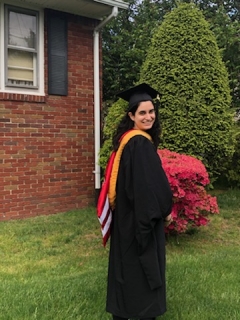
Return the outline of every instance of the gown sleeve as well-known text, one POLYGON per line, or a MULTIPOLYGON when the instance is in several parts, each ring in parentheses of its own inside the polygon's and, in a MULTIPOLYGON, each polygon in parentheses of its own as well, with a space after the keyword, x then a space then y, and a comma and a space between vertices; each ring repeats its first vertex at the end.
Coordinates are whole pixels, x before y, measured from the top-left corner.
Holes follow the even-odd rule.
POLYGON ((138 245, 138 252, 140 261, 149 284, 152 290, 161 286, 162 282, 157 250, 158 245, 155 237, 154 228, 157 223, 163 222, 164 218, 171 212, 172 202, 172 193, 166 176, 161 164, 161 160, 156 152, 152 143, 147 138, 140 136, 136 136, 130 140, 129 146, 131 158, 131 175, 133 190, 129 191, 129 194, 132 199, 133 210, 135 215, 136 227, 136 237, 138 245))

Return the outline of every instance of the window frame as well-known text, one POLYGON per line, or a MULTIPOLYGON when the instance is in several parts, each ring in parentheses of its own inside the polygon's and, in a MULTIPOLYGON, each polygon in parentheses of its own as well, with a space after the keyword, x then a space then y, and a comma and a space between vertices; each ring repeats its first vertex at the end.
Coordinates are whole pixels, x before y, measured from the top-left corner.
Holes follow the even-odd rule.
POLYGON ((38 62, 39 48, 39 16, 38 11, 29 10, 5 4, 5 8, 4 13, 5 17, 5 21, 4 25, 5 25, 4 31, 5 37, 4 41, 5 47, 5 86, 8 87, 14 87, 31 88, 38 89, 39 78, 38 74, 39 74, 38 62), (18 13, 22 13, 30 16, 34 16, 36 19, 36 41, 35 48, 30 48, 11 45, 8 42, 10 30, 9 19, 10 12, 18 13), (9 81, 9 75, 8 77, 9 69, 8 61, 9 53, 9 49, 15 50, 17 51, 28 52, 33 54, 33 83, 32 85, 14 84, 10 84, 9 81), (35 81, 35 86, 34 83, 34 79, 35 81))
MULTIPOLYGON (((44 95, 44 14, 43 10, 38 8, 17 6, 11 4, 5 3, 1 3, 0 6, 0 48, 1 52, 4 53, 0 59, 0 92, 19 93, 35 95, 44 95), (36 16, 36 49, 27 48, 15 47, 19 50, 26 52, 36 52, 35 65, 35 74, 36 84, 31 85, 13 84, 8 84, 8 49, 14 49, 14 46, 8 45, 9 25, 8 16, 10 11, 32 15, 36 16)), ((34 57, 33 60, 34 63, 34 57)))

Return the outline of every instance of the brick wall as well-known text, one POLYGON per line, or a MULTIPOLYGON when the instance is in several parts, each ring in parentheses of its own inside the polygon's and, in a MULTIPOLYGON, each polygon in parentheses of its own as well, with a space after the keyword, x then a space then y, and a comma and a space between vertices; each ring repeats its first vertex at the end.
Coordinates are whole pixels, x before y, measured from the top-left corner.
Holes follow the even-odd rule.
MULTIPOLYGON (((93 72, 93 30, 96 22, 89 19, 69 15, 68 48, 68 74, 69 88, 67 97, 53 96, 40 97, 15 94, 0 93, 0 196, 0 220, 33 216, 43 214, 51 214, 77 208, 82 208, 94 203, 94 157, 93 72)), ((47 40, 45 40, 45 73, 47 77, 47 40)), ((47 78, 44 90, 47 94, 47 78)))

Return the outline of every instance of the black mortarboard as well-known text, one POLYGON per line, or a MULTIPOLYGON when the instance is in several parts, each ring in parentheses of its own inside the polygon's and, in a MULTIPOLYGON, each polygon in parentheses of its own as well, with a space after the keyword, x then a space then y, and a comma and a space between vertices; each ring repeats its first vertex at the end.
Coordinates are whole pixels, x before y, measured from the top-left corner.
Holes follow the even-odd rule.
POLYGON ((160 93, 151 87, 147 84, 145 83, 141 83, 143 84, 140 84, 127 90, 121 92, 117 94, 117 96, 129 102, 128 112, 129 111, 130 111, 132 107, 136 105, 140 102, 145 101, 153 101, 160 93))

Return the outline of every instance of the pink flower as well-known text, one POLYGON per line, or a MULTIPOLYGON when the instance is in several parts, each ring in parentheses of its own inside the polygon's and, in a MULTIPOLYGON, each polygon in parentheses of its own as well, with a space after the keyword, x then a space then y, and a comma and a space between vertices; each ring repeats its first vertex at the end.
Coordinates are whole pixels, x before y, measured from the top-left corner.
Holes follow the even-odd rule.
POLYGON ((173 222, 164 230, 168 233, 181 233, 186 232, 189 228, 202 226, 207 224, 209 220, 207 217, 211 214, 218 214, 219 211, 216 197, 213 197, 208 194, 205 188, 210 182, 207 171, 203 163, 194 157, 170 151, 166 149, 158 150, 158 153, 161 159, 163 167, 165 171, 173 193, 173 200, 174 202, 172 212, 173 222))

